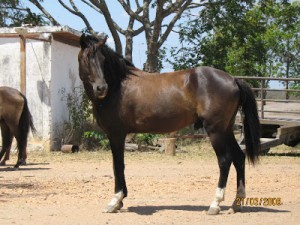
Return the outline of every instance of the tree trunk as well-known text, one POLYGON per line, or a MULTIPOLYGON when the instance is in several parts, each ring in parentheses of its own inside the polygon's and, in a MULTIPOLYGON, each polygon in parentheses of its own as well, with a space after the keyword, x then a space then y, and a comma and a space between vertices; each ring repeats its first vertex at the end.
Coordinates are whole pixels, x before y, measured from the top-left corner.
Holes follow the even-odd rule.
POLYGON ((156 43, 150 43, 148 47, 147 55, 147 59, 145 64, 144 65, 144 69, 145 71, 153 73, 154 72, 159 72, 159 68, 158 66, 159 62, 158 53, 159 55, 158 46, 156 43))
POLYGON ((126 40, 125 51, 125 58, 131 62, 132 62, 132 50, 133 40, 133 36, 132 32, 127 32, 127 34, 125 36, 126 40))

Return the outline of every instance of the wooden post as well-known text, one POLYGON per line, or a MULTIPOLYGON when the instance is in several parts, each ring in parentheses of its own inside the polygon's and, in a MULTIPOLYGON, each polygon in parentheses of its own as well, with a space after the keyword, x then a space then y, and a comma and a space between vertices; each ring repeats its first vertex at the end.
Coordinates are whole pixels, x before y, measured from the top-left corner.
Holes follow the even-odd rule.
POLYGON ((166 155, 175 156, 176 145, 175 147, 176 138, 163 138, 165 139, 160 139, 160 140, 165 151, 165 153, 166 155))
POLYGON ((75 145, 64 145, 61 147, 61 151, 64 153, 74 153, 79 151, 79 146, 75 145))
POLYGON ((26 96, 26 38, 22 35, 20 35, 20 90, 22 94, 26 96))
POLYGON ((264 85, 265 87, 264 83, 265 85, 263 78, 261 81, 261 119, 264 119, 264 103, 265 105, 264 96, 264 85))

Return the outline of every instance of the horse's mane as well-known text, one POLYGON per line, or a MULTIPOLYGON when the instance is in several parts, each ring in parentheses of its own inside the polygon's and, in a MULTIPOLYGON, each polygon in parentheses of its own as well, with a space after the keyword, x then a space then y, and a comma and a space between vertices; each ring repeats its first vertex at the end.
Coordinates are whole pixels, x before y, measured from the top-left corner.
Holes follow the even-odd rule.
POLYGON ((97 50, 101 51, 102 55, 106 58, 103 64, 103 71, 105 78, 106 81, 110 87, 110 88, 114 88, 113 89, 117 87, 121 84, 122 80, 126 79, 128 76, 134 74, 130 71, 130 67, 135 69, 135 67, 130 61, 126 59, 121 55, 112 50, 111 48, 106 45, 101 45, 97 50))

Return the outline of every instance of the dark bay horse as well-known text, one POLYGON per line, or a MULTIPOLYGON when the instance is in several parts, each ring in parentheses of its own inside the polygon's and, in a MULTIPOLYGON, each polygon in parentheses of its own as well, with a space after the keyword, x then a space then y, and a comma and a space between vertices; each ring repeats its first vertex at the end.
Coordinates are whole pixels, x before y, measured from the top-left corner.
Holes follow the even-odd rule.
POLYGON ((25 96, 17 90, 12 88, 3 86, 4 87, 0 87, 0 121, 2 140, 2 148, 0 153, 0 157, 1 165, 5 165, 6 161, 9 160, 10 151, 12 144, 13 138, 15 137, 17 141, 18 153, 18 159, 15 168, 17 168, 22 164, 26 164, 27 153, 26 153, 28 133, 29 133, 30 129, 35 133, 35 128, 33 124, 32 117, 27 104, 27 100, 25 96), (1 160, 4 155, 4 158, 1 162, 1 160))
MULTIPOLYGON (((127 196, 127 190, 124 172, 124 143, 127 133, 164 133, 179 130, 193 123, 196 129, 204 127, 209 137, 218 159, 220 174, 217 190, 208 212, 210 214, 218 214, 220 210, 219 203, 224 200, 225 190, 230 167, 233 162, 237 172, 237 197, 245 197, 245 155, 254 164, 258 157, 260 143, 259 124, 256 102, 252 91, 246 84, 222 71, 208 67, 201 67, 169 73, 157 73, 151 74, 135 68, 131 63, 105 45, 105 40, 100 40, 88 35, 82 35, 80 40, 81 50, 78 55, 79 65, 79 74, 84 86, 85 90, 93 105, 94 114, 99 125, 105 132, 109 138, 113 159, 113 164, 115 180, 115 194, 105 212, 115 212, 123 206, 123 198, 127 196), (246 148, 245 154, 241 149, 234 136, 233 129, 236 114, 241 106, 244 117, 244 128, 246 148)), ((240 209, 234 201, 231 208, 231 213, 240 209)))

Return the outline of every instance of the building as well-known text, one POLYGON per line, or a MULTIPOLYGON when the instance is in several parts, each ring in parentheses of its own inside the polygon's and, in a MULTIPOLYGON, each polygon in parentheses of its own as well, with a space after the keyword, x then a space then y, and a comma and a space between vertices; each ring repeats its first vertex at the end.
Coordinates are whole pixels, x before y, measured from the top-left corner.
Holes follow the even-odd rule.
POLYGON ((81 33, 65 26, 44 26, 42 27, 28 27, 0 28, 0 86, 9 86, 18 89, 27 97, 30 110, 32 114, 37 133, 38 139, 42 142, 44 147, 53 150, 59 150, 64 131, 64 123, 69 120, 69 114, 66 100, 66 96, 73 93, 74 89, 78 90, 81 85, 81 82, 78 73, 78 63, 79 41, 81 33))

